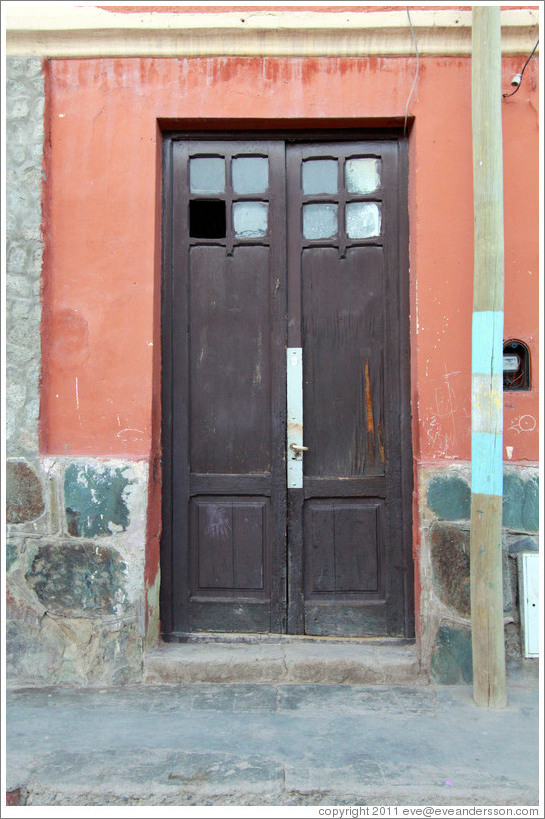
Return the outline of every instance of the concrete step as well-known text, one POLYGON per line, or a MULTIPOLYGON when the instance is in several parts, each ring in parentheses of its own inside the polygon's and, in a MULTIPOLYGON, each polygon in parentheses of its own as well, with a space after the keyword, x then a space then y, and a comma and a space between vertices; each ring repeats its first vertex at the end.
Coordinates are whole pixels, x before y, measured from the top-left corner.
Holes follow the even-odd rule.
POLYGON ((252 638, 247 636, 222 640, 209 634, 206 640, 184 643, 162 643, 147 654, 144 663, 144 682, 156 684, 227 683, 293 683, 411 685, 429 683, 428 677, 421 669, 414 642, 394 640, 338 640, 286 637, 252 638))
MULTIPOLYGON (((318 810, 274 812, 274 806, 346 806, 345 819, 355 815, 353 806, 385 805, 438 806, 467 806, 526 806, 539 804, 539 684, 534 680, 531 685, 509 687, 509 706, 501 710, 475 707, 471 686, 249 684, 141 685, 100 688, 33 688, 6 691, 6 760, 5 787, 12 804, 40 806, 42 811, 22 812, 21 816, 74 816, 74 812, 57 810, 59 806, 125 806, 125 811, 87 811, 84 816, 257 816, 255 811, 222 812, 222 806, 261 805, 270 809, 264 816, 318 816, 318 810), (126 812, 130 806, 177 806, 170 812, 126 812)), ((376 816, 396 816, 394 811, 384 810, 376 816)), ((366 816, 365 806, 357 815, 366 816)))

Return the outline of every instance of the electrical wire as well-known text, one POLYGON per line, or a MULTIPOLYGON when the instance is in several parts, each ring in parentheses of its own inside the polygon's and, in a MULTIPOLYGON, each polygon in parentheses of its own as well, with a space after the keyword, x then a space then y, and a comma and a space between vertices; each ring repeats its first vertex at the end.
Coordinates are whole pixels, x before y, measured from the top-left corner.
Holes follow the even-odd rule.
POLYGON ((520 74, 520 80, 517 86, 514 91, 508 94, 506 93, 502 94, 503 98, 507 98, 512 96, 517 93, 521 85, 524 71, 535 51, 539 43, 539 39, 538 39, 531 53, 525 63, 520 74))
POLYGON ((414 31, 408 6, 406 6, 406 11, 415 47, 416 57, 416 71, 412 86, 407 100, 405 113, 404 126, 404 136, 406 133, 406 129, 408 114, 409 105, 419 74, 419 66, 420 60, 416 36, 414 31))

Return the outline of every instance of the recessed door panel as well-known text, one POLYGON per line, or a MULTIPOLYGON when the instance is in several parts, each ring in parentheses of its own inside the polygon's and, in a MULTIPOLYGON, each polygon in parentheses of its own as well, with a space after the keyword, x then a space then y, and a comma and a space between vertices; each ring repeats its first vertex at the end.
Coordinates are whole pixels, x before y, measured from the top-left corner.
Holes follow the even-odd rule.
POLYGON ((380 535, 382 506, 381 502, 356 499, 310 500, 305 505, 304 527, 306 565, 305 572, 307 597, 323 598, 341 593, 369 593, 375 597, 379 591, 380 567, 380 552, 376 545, 380 542, 380 535))
POLYGON ((340 260, 337 248, 311 248, 303 248, 301 266, 302 292, 302 341, 304 357, 304 423, 306 440, 319 442, 319 446, 310 446, 304 461, 305 475, 316 477, 342 477, 385 474, 381 433, 383 424, 382 407, 384 304, 383 292, 384 266, 382 247, 352 247, 347 250, 346 257, 340 260))
POLYGON ((193 593, 216 594, 220 596, 237 596, 241 591, 265 596, 270 586, 270 502, 268 498, 248 497, 207 496, 192 498, 190 524, 191 555, 193 560, 191 589, 193 593))
POLYGON ((191 472, 197 473, 245 474, 255 472, 270 473, 271 451, 271 384, 270 339, 271 334, 269 294, 270 290, 269 247, 236 247, 228 258, 223 247, 196 246, 189 252, 190 376, 191 472))

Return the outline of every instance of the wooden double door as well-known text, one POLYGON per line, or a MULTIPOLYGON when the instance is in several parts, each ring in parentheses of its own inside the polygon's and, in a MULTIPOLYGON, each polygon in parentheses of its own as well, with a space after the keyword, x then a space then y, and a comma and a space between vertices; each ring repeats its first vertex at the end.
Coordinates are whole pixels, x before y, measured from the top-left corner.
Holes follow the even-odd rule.
POLYGON ((184 639, 193 632, 244 632, 350 636, 412 636, 410 405, 408 383, 408 295, 405 143, 401 137, 389 133, 385 139, 323 138, 226 139, 169 137, 164 142, 163 252, 163 512, 161 604, 163 638, 184 639))

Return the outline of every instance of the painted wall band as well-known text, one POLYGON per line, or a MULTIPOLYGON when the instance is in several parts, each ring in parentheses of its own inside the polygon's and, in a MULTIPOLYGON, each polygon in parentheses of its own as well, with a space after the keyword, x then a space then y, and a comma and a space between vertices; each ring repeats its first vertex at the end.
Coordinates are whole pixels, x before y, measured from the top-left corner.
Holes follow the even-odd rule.
POLYGON ((503 493, 503 466, 502 445, 503 437, 501 433, 492 433, 472 432, 472 463, 471 490, 473 494, 493 495, 501 497, 503 493))
POLYGON ((476 433, 499 433, 503 428, 503 377, 499 374, 492 375, 472 374, 472 431, 476 433))
POLYGON ((471 487, 474 494, 494 495, 501 496, 503 492, 503 386, 502 382, 503 370, 503 335, 504 315, 503 311, 477 311, 473 313, 472 326, 473 337, 472 342, 472 476, 471 487))

